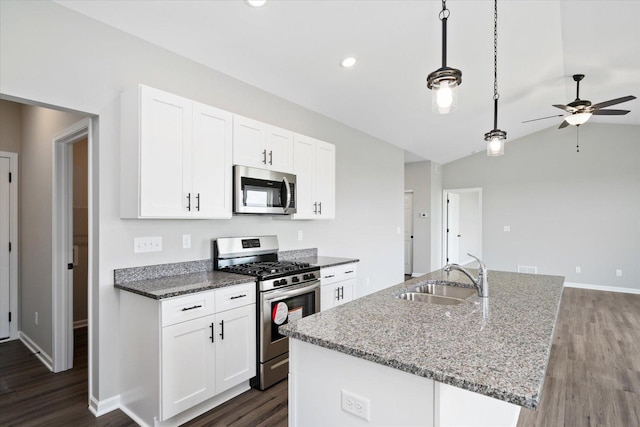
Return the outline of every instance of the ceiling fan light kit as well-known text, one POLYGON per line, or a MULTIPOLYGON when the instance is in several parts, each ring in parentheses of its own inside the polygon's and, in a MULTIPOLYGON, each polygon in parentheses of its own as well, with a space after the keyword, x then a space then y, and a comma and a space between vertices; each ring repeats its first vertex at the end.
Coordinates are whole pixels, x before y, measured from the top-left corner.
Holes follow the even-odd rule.
POLYGON ((493 98, 494 102, 494 125, 492 130, 484 134, 484 140, 487 141, 487 156, 500 156, 504 155, 504 144, 507 136, 506 132, 499 129, 497 124, 498 120, 498 98, 499 100, 497 77, 497 0, 494 0, 494 94, 493 98))
POLYGON ((442 0, 442 9, 439 14, 439 18, 442 23, 442 67, 430 73, 427 78, 427 87, 433 91, 432 96, 432 111, 442 114, 446 114, 454 110, 457 106, 457 88, 462 84, 462 72, 456 68, 447 67, 446 63, 447 59, 447 22, 450 12, 446 7, 446 0, 442 0))

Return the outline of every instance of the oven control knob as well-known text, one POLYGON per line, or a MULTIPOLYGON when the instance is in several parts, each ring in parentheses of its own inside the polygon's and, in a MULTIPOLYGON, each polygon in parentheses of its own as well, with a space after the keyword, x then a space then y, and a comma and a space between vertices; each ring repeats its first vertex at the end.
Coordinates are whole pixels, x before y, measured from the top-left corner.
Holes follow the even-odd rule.
POLYGON ((310 279, 315 279, 316 277, 314 273, 310 273, 309 276, 310 279))
POLYGON ((303 280, 308 280, 310 277, 310 275, 308 274, 304 274, 303 276, 303 280))
POLYGON ((300 281, 299 277, 298 276, 294 276, 293 278, 292 276, 292 283, 296 283, 300 281))
POLYGON ((287 284, 287 280, 285 279, 281 279, 280 281, 280 285, 285 285, 287 284))

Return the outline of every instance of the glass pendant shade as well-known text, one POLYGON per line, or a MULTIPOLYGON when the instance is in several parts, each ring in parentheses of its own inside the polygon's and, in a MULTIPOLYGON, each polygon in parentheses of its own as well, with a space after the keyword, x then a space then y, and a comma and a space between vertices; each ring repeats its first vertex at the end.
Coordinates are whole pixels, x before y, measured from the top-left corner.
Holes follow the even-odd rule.
POLYGON ((456 109, 457 103, 458 83, 454 80, 443 80, 433 85, 432 90, 432 111, 442 114, 446 114, 456 109))
POLYGON ((565 121, 569 123, 570 125, 574 125, 578 126, 588 121, 592 114, 592 113, 587 112, 584 112, 580 113, 575 113, 565 117, 565 121))
POLYGON ((500 139, 499 137, 494 137, 487 142, 487 156, 500 156, 504 155, 504 139, 500 139))

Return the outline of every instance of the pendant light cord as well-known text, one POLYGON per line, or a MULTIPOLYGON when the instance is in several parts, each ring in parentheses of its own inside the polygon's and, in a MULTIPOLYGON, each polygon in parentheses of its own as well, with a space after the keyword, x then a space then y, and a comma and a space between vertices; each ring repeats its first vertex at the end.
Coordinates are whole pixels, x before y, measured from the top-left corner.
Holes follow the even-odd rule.
POLYGON ((451 12, 446 8, 446 0, 442 0, 442 9, 439 14, 439 18, 442 22, 442 68, 446 68, 447 56, 447 20, 451 12))
POLYGON ((498 14, 497 9, 497 0, 494 0, 494 129, 497 129, 498 103, 499 96, 498 92, 497 71, 497 40, 498 36, 497 27, 498 14))

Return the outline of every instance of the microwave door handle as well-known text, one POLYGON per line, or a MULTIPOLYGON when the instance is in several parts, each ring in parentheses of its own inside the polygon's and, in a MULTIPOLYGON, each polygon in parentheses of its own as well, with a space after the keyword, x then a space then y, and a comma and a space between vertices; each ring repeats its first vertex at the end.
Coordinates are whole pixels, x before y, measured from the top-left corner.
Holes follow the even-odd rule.
POLYGON ((286 177, 283 177, 283 182, 286 189, 286 203, 284 207, 284 211, 285 213, 289 210, 291 202, 291 196, 290 185, 286 177))

